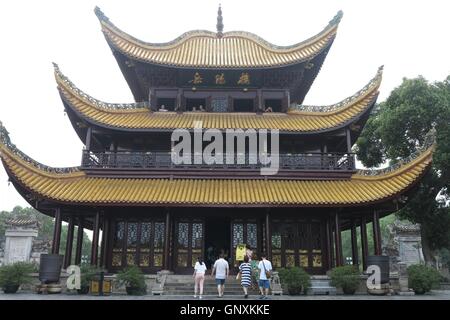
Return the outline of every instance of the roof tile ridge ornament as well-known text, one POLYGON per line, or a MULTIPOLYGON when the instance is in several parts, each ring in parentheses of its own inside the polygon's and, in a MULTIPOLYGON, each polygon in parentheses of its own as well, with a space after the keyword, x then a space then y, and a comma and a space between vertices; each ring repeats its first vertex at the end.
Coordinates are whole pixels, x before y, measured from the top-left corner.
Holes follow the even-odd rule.
POLYGON ((4 156, 1 151, 1 147, 3 146, 7 149, 14 155, 18 157, 24 161, 38 169, 42 170, 46 172, 51 173, 66 174, 80 171, 80 167, 76 166, 77 167, 52 167, 44 165, 28 156, 14 145, 11 141, 10 136, 9 138, 9 133, 4 126, 0 120, 0 157, 4 156))
POLYGON ((53 62, 54 71, 56 80, 59 84, 61 82, 78 97, 84 100, 91 104, 95 107, 100 108, 106 110, 131 110, 143 108, 149 108, 149 103, 148 101, 133 103, 110 103, 104 102, 93 97, 86 93, 80 89, 66 76, 62 73, 58 65, 53 62))
POLYGON ((99 20, 104 21, 109 21, 109 19, 104 13, 97 5, 94 10, 95 13, 99 20))
POLYGON ((373 89, 378 88, 381 83, 384 67, 383 65, 378 68, 376 75, 361 89, 351 96, 346 98, 338 103, 326 106, 306 105, 290 105, 289 111, 295 114, 295 112, 330 112, 338 110, 352 103, 373 90, 373 89))
POLYGON ((343 11, 341 10, 339 10, 335 16, 330 20, 329 25, 330 26, 334 25, 339 24, 342 19, 343 15, 343 11))
POLYGON ((223 31, 224 27, 222 13, 221 4, 219 4, 219 6, 217 14, 218 14, 217 18, 217 22, 216 26, 217 30, 217 36, 218 38, 222 38, 223 36, 223 31))
POLYGON ((385 168, 381 169, 361 169, 357 170, 356 174, 364 176, 376 176, 390 173, 415 160, 421 156, 429 150, 432 152, 435 147, 436 139, 436 131, 435 127, 432 127, 425 136, 423 145, 416 150, 412 153, 406 158, 402 159, 391 165, 385 168))

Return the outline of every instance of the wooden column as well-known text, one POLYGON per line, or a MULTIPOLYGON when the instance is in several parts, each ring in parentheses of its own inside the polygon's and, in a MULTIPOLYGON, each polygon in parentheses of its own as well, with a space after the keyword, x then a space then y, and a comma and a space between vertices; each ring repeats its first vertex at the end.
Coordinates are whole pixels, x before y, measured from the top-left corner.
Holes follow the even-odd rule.
POLYGON ((98 211, 95 215, 94 220, 93 231, 93 235, 91 251, 91 265, 96 266, 97 266, 98 262, 98 247, 99 241, 100 221, 100 214, 98 211))
POLYGON ((61 233, 61 229, 62 221, 61 212, 60 208, 56 208, 55 211, 55 220, 53 236, 52 247, 52 254, 59 254, 60 241, 61 233))
POLYGON ((350 129, 347 128, 346 130, 346 134, 347 148, 347 153, 351 153, 351 146, 352 148, 351 141, 351 134, 350 129))
POLYGON ((330 243, 330 247, 331 263, 330 267, 333 268, 335 267, 335 261, 334 256, 335 258, 334 249, 334 241, 333 224, 334 224, 333 217, 329 217, 327 221, 328 221, 329 225, 330 243))
POLYGON ((373 228, 374 250, 374 254, 376 255, 380 255, 382 254, 381 245, 381 232, 379 222, 379 215, 377 211, 374 211, 373 214, 373 224, 372 222, 373 228))
POLYGON ((82 249, 83 241, 83 236, 84 232, 83 223, 84 222, 82 217, 79 217, 78 220, 77 240, 76 248, 75 261, 76 266, 81 264, 82 249))
POLYGON ((266 230, 265 228, 266 234, 266 246, 267 252, 266 250, 267 259, 272 260, 271 236, 270 223, 270 212, 268 211, 267 210, 265 218, 266 230))
POLYGON ((90 151, 92 146, 91 143, 92 145, 92 128, 90 127, 88 127, 86 135, 86 141, 85 143, 87 152, 88 151, 90 151))
POLYGON ((100 266, 104 268, 107 266, 107 260, 109 244, 109 240, 110 228, 111 228, 110 223, 110 219, 108 219, 104 218, 103 223, 102 238, 101 249, 101 255, 100 266))
POLYGON ((175 109, 178 113, 182 113, 182 112, 185 108, 183 107, 186 107, 182 105, 182 89, 178 89, 176 103, 175 109))
POLYGON ((367 217, 363 216, 361 218, 361 230, 360 228, 361 234, 361 240, 362 252, 362 256, 363 270, 366 271, 367 269, 368 246, 367 232, 366 227, 366 218, 367 217))
POLYGON ((68 230, 67 235, 65 252, 64 263, 64 269, 66 269, 70 264, 71 266, 72 250, 73 245, 74 227, 74 217, 70 215, 68 223, 68 230))
POLYGON ((265 105, 264 107, 263 104, 262 91, 261 89, 257 89, 257 98, 256 111, 257 113, 261 113, 264 112, 265 105))
POLYGON ((165 229, 164 252, 164 261, 163 266, 165 270, 169 270, 170 266, 170 243, 171 223, 170 210, 168 209, 166 210, 165 229))
POLYGON ((341 233, 340 226, 339 215, 337 212, 335 215, 335 248, 336 262, 336 266, 340 266, 343 264, 342 261, 342 250, 341 233))
POLYGON ((353 265, 358 266, 359 264, 358 249, 357 240, 357 236, 356 223, 354 219, 352 219, 351 222, 351 234, 352 254, 352 261, 353 265))
POLYGON ((332 238, 331 240, 332 235, 330 232, 330 222, 328 218, 326 220, 326 227, 325 225, 326 231, 326 242, 327 260, 327 266, 328 270, 332 269, 332 248, 331 243, 332 245, 332 238))

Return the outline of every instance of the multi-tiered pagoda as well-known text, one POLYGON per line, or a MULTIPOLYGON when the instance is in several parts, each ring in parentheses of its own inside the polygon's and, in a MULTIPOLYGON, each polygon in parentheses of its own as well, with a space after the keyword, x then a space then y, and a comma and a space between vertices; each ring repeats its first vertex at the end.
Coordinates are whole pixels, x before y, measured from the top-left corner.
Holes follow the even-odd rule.
POLYGON ((430 165, 432 158, 431 148, 407 162, 379 171, 357 171, 352 147, 362 130, 375 104, 382 75, 382 67, 360 91, 338 103, 328 106, 306 106, 302 103, 334 41, 342 14, 338 13, 321 32, 307 40, 291 46, 276 46, 249 32, 223 32, 222 13, 219 8, 217 31, 190 31, 167 43, 149 43, 138 40, 119 29, 97 8, 96 12, 106 39, 135 99, 131 104, 116 104, 99 101, 79 89, 55 66, 55 75, 59 93, 72 125, 84 145, 81 166, 72 168, 53 168, 40 164, 24 154, 12 144, 5 128, 0 125, 0 155, 10 179, 20 194, 36 209, 55 218, 53 253, 59 252, 62 220, 68 222, 69 229, 65 254, 65 267, 73 262, 80 263, 83 228, 93 230, 91 263, 102 266, 112 272, 135 264, 148 273, 166 269, 179 273, 190 272, 198 255, 209 261, 222 250, 233 264, 237 244, 247 244, 256 252, 266 252, 276 267, 300 266, 314 274, 323 274, 334 266, 343 264, 341 231, 351 229, 353 262, 366 264, 367 255, 381 255, 380 217, 397 210, 404 202, 404 196, 419 180, 430 165), (173 164, 171 134, 176 129, 185 129, 192 133, 200 120, 203 129, 256 129, 279 130, 279 171, 273 175, 260 175, 261 163, 251 163, 247 154, 243 164, 173 164), (374 252, 369 252, 366 225, 373 221, 374 252), (357 248, 357 228, 361 231, 361 248, 357 248), (75 237, 77 242, 76 252, 71 252, 75 237), (78 226, 78 234, 74 236, 74 226, 78 226))

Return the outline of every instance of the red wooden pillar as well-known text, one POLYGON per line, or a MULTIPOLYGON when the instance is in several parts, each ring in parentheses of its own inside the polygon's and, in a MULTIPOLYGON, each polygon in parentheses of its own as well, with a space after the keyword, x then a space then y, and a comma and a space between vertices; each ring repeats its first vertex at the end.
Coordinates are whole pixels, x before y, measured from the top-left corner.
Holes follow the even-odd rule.
POLYGON ((75 260, 75 264, 80 266, 81 262, 82 251, 83 239, 84 230, 83 225, 83 218, 79 216, 78 221, 77 240, 76 249, 75 260))
POLYGON ((381 245, 381 233, 379 221, 379 215, 377 211, 374 211, 373 214, 373 228, 374 248, 374 254, 376 255, 380 255, 382 254, 381 245))
POLYGON ((56 208, 55 211, 55 220, 53 236, 52 247, 52 254, 59 254, 60 241, 61 233, 61 229, 62 221, 61 212, 60 208, 56 208))
POLYGON ((367 217, 363 216, 361 218, 361 238, 362 252, 362 256, 363 270, 366 271, 367 269, 368 246, 367 232, 366 225, 366 218, 367 217))
POLYGON ((342 248, 341 233, 340 226, 339 215, 337 212, 335 215, 335 248, 336 262, 336 266, 340 266, 343 264, 342 261, 342 248))
POLYGON ((91 265, 96 266, 97 266, 98 262, 98 247, 99 241, 100 221, 100 214, 98 211, 95 215, 94 220, 93 231, 93 235, 91 251, 91 265))
POLYGON ((163 267, 165 270, 169 270, 170 266, 170 241, 171 225, 171 221, 170 210, 168 209, 166 210, 165 229, 164 252, 164 260, 163 267))
POLYGON ((67 235, 65 252, 64 263, 64 269, 65 269, 71 264, 72 252, 73 243, 74 229, 74 217, 70 215, 68 223, 68 230, 67 235))
POLYGON ((351 234, 352 254, 352 261, 353 265, 358 266, 359 264, 358 253, 357 236, 356 223, 354 219, 352 219, 351 222, 351 234))

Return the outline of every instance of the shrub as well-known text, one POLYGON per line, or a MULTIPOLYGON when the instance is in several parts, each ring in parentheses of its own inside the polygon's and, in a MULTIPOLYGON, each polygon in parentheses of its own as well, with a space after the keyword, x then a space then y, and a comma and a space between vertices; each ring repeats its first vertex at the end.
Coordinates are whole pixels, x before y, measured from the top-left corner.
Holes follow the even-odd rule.
POLYGON ((337 287, 341 288, 345 294, 354 294, 360 283, 360 277, 359 270, 355 266, 351 265, 347 265, 343 266, 337 267, 331 270, 331 285, 337 287))
POLYGON ((407 270, 408 274, 408 286, 413 289, 416 294, 423 294, 429 291, 439 285, 440 279, 440 275, 438 271, 431 267, 423 265, 413 265, 409 266, 407 270))
POLYGON ((308 289, 309 289, 311 284, 310 282, 310 278, 309 274, 305 272, 302 268, 296 267, 290 268, 283 268, 278 270, 279 275, 281 283, 287 290, 290 295, 298 295, 302 293, 306 294, 308 289))
POLYGON ((16 262, 16 263, 0 267, 0 286, 5 292, 10 293, 15 293, 21 285, 28 284, 32 283, 32 278, 31 273, 36 272, 36 266, 33 264, 25 262, 16 262))
POLYGON ((125 269, 117 274, 117 279, 120 285, 125 285, 129 295, 145 295, 147 287, 145 281, 145 277, 139 267, 132 266, 125 269))

